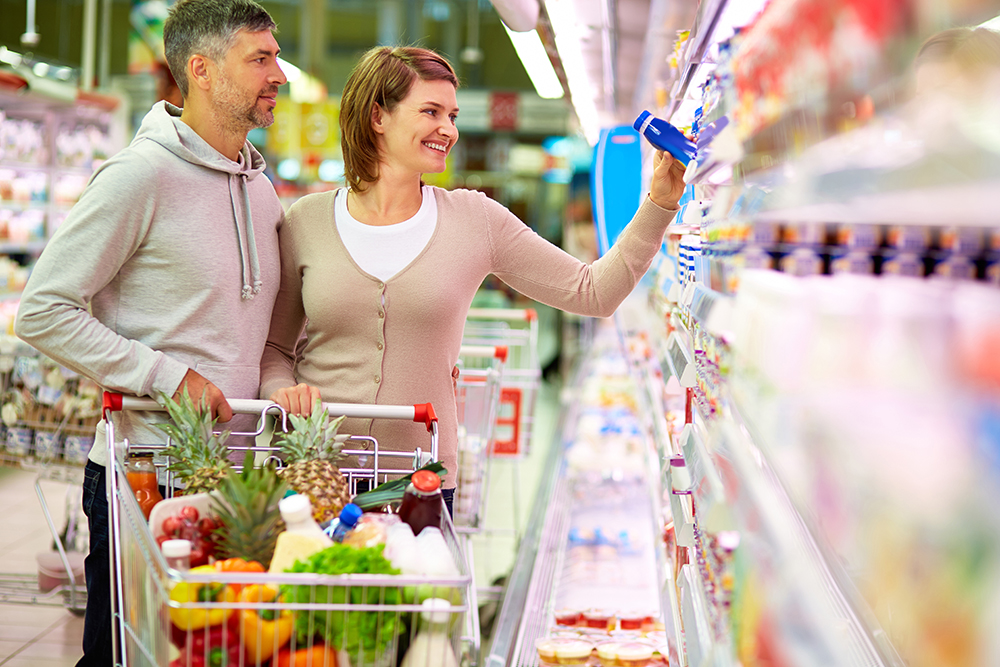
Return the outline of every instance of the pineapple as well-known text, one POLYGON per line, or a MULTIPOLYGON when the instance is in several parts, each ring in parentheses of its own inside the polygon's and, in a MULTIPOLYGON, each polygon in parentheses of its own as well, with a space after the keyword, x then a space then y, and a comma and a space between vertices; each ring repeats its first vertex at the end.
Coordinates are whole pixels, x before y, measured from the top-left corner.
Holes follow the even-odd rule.
POLYGON ((287 466, 278 472, 293 490, 309 497, 312 504, 316 521, 322 523, 338 516, 344 505, 350 502, 348 483, 336 465, 340 460, 343 443, 337 441, 337 431, 344 418, 330 419, 327 410, 320 410, 319 402, 308 418, 296 415, 288 415, 295 430, 280 435, 276 443, 287 466))
POLYGON ((267 568, 273 556, 277 537, 284 528, 278 506, 288 487, 272 466, 253 467, 253 455, 248 451, 241 475, 226 474, 217 490, 218 498, 213 497, 213 504, 221 529, 216 533, 218 541, 216 551, 218 558, 242 558, 248 561, 255 560, 267 568))
POLYGON ((195 405, 185 388, 179 401, 175 402, 169 397, 163 395, 162 400, 169 413, 173 423, 155 424, 170 437, 171 443, 163 452, 172 459, 168 469, 176 474, 178 479, 185 487, 184 494, 192 494, 214 490, 222 480, 229 466, 226 444, 230 431, 214 434, 216 420, 212 419, 209 411, 195 405))

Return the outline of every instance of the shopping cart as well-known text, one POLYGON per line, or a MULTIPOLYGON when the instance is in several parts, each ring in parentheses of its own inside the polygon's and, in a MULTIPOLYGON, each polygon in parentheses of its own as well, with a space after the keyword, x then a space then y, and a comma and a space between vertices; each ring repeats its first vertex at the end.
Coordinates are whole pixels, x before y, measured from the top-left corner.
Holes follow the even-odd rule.
POLYGON ((456 383, 456 399, 459 429, 457 485, 454 503, 454 520, 457 527, 473 529, 479 528, 484 520, 486 499, 488 492, 490 461, 504 367, 508 352, 507 346, 463 345, 460 352, 459 373, 456 383))
MULTIPOLYGON (((116 443, 111 411, 161 409, 154 401, 105 394, 109 458, 108 481, 111 552, 115 664, 131 667, 212 665, 212 659, 221 658, 235 667, 273 664, 261 656, 272 656, 279 647, 280 632, 267 639, 239 624, 247 612, 268 615, 278 620, 294 618, 311 630, 326 629, 341 640, 336 662, 313 632, 294 636, 284 650, 314 653, 309 664, 318 667, 395 666, 401 655, 432 645, 441 655, 411 656, 407 665, 445 665, 448 650, 473 662, 478 655, 478 628, 470 626, 471 577, 453 525, 445 512, 441 533, 459 572, 458 576, 428 577, 363 574, 327 575, 314 574, 202 573, 169 570, 128 483, 124 464, 129 450, 155 450, 164 446, 116 443), (447 639, 444 643, 419 642, 421 599, 438 598, 448 602, 434 614, 447 639), (291 594, 291 600, 261 594, 258 599, 227 594, 214 601, 199 601, 198 590, 253 586, 276 587, 291 594), (179 614, 192 623, 180 634, 172 621, 179 614), (180 586, 187 587, 187 596, 170 595, 180 586)), ((437 459, 437 420, 431 405, 389 406, 327 403, 323 405, 332 416, 384 419, 406 419, 426 424, 431 437, 430 456, 437 459)), ((409 452, 380 451, 376 440, 362 437, 370 448, 343 451, 348 455, 373 457, 374 468, 341 469, 354 487, 363 478, 372 483, 387 476, 406 474, 401 469, 382 470, 378 463, 388 457, 422 458, 420 450, 409 452)), ((268 401, 229 400, 234 413, 260 415, 259 431, 234 436, 256 437, 264 431, 265 414, 275 414, 278 428, 287 429, 286 413, 268 401)), ((271 447, 250 445, 233 449, 273 452, 271 447)))
POLYGON ((536 399, 541 379, 541 371, 538 354, 538 313, 532 309, 473 308, 469 310, 463 336, 463 345, 478 346, 505 346, 508 351, 500 392, 500 399, 492 453, 503 456, 522 456, 527 454, 530 444, 536 399))

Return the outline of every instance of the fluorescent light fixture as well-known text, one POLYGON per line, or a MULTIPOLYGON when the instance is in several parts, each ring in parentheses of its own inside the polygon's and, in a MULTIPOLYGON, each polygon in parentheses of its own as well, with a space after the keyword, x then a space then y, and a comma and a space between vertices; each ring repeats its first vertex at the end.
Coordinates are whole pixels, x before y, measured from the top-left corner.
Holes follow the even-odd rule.
POLYGON ((505 29, 521 61, 539 96, 546 99, 558 99, 563 97, 564 93, 562 85, 554 69, 536 30, 524 32, 514 32, 504 24, 505 29))
POLYGON ((1000 15, 983 23, 978 26, 979 27, 1000 31, 1000 15))
POLYGON ((300 69, 291 63, 279 57, 278 62, 280 68, 286 77, 289 83, 293 83, 302 77, 303 73, 300 69))
POLYGON ((545 5, 553 31, 556 45, 566 76, 573 104, 584 135, 590 145, 596 145, 600 135, 600 120, 595 101, 597 89, 590 80, 584 65, 583 51, 581 46, 583 26, 578 23, 575 9, 574 0, 546 0, 545 5))

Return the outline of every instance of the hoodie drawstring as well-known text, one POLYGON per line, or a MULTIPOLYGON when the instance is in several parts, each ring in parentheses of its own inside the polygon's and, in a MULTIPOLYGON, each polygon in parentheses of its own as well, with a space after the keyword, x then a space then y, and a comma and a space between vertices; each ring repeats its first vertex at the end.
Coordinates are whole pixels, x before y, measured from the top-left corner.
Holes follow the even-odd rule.
POLYGON ((246 224, 246 243, 249 254, 249 277, 248 273, 247 258, 244 252, 244 231, 241 225, 235 199, 231 196, 237 233, 242 269, 242 284, 241 299, 250 300, 261 291, 262 283, 259 262, 253 227, 252 216, 247 182, 248 178, 246 174, 240 174, 242 180, 243 202, 246 224))

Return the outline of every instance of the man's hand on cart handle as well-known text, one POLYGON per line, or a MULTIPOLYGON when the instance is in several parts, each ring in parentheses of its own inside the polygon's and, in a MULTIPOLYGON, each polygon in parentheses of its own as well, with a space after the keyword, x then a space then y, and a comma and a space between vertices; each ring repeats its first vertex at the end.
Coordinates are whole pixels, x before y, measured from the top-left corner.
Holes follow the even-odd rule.
POLYGON ((279 405, 290 414, 295 414, 305 416, 311 415, 312 408, 321 398, 319 388, 301 383, 292 387, 281 388, 272 393, 268 399, 279 405))
POLYGON ((197 400, 199 396, 207 404, 213 418, 217 418, 219 422, 227 422, 232 419, 233 411, 222 391, 212 383, 192 369, 188 369, 172 399, 178 401, 186 386, 190 398, 197 400))

